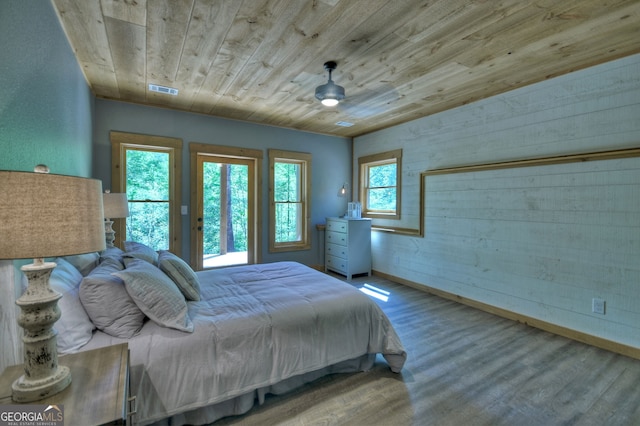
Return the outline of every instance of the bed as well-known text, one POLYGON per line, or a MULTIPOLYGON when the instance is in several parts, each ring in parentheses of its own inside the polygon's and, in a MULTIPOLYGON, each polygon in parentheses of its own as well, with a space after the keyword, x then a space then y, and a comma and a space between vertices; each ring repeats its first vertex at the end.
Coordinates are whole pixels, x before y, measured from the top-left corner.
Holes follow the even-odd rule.
POLYGON ((381 353, 392 371, 400 373, 407 355, 397 334, 386 316, 376 303, 352 286, 325 274, 295 262, 281 262, 194 272, 177 257, 167 254, 174 268, 161 268, 163 255, 146 259, 138 253, 117 251, 113 256, 103 256, 90 267, 78 265, 77 259, 57 259, 58 266, 51 278, 52 287, 64 294, 60 304, 63 315, 55 326, 59 333, 58 346, 61 353, 92 349, 128 341, 130 352, 131 394, 137 396, 136 424, 206 424, 226 416, 245 413, 256 403, 261 404, 268 393, 281 394, 327 374, 364 371, 372 367, 377 354, 381 353), (165 288, 166 292, 156 295, 156 288, 165 288), (142 275, 146 282, 135 288, 142 275), (174 280, 176 274, 182 274, 181 280, 174 280), (81 318, 82 310, 87 318, 81 318))

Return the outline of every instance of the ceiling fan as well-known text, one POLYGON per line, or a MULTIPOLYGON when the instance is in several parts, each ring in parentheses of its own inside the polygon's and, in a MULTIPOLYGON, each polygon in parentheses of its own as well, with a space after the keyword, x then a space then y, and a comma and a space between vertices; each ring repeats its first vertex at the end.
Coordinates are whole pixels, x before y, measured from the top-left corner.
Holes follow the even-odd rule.
POLYGON ((324 69, 329 71, 328 83, 318 86, 315 91, 315 96, 323 105, 332 107, 337 105, 341 100, 345 98, 345 91, 343 87, 335 84, 331 78, 332 72, 337 66, 336 62, 332 61, 324 62, 324 69))

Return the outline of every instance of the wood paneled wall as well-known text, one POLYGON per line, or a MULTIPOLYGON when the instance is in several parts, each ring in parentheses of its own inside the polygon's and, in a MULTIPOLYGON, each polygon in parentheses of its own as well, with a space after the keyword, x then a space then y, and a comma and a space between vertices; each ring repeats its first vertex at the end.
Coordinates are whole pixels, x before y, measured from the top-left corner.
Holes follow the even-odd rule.
MULTIPOLYGON (((640 158, 632 158, 426 176, 424 238, 377 232, 372 237, 373 270, 440 290, 611 341, 640 348, 640 158), (606 300, 606 315, 592 313, 592 298, 606 300)), ((403 227, 419 227, 419 173, 439 168, 640 147, 640 56, 636 56, 594 67, 386 130, 354 139, 354 166, 359 156, 397 148, 403 148, 403 217, 403 227)))

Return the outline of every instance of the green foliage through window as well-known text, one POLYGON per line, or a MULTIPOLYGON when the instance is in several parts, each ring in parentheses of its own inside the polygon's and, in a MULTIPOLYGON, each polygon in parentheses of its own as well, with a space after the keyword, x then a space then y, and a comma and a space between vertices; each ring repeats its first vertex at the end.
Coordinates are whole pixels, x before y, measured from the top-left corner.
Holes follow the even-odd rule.
POLYGON ((396 207, 396 163, 373 166, 369 166, 369 177, 368 206, 370 210, 389 211, 395 211, 396 207))
POLYGON ((126 152, 127 179, 126 184, 127 197, 129 202, 130 217, 127 218, 127 239, 145 244, 157 250, 167 250, 169 246, 169 196, 170 192, 169 179, 169 153, 129 149, 126 152))
POLYGON ((301 165, 296 163, 275 162, 274 167, 274 194, 276 222, 276 230, 275 241, 279 243, 283 242, 300 241, 302 237, 300 228, 301 226, 302 202, 301 197, 301 165))
POLYGON ((401 171, 402 149, 365 156, 358 159, 360 180, 359 187, 360 200, 362 204, 362 213, 364 217, 389 219, 400 219, 400 209, 401 171))
POLYGON ((309 219, 310 205, 309 200, 311 189, 311 154, 297 152, 274 150, 269 150, 269 161, 270 171, 269 176, 270 212, 269 249, 273 252, 309 249, 311 245, 309 231, 309 219))
POLYGON ((227 252, 240 252, 248 250, 248 208, 249 204, 248 183, 248 165, 224 164, 206 161, 203 165, 203 254, 223 254, 227 252), (223 206, 221 200, 226 197, 227 202, 223 206), (223 216, 227 218, 226 222, 222 221, 223 216), (225 195, 220 191, 226 191, 225 195))

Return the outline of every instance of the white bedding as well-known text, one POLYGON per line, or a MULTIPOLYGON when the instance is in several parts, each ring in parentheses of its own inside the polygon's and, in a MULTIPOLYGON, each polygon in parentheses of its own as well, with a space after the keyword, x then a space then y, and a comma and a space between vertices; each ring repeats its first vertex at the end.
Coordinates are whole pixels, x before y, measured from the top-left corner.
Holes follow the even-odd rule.
MULTIPOLYGON (((175 415, 173 422, 194 422, 178 415, 245 395, 253 401, 256 389, 268 389, 276 383, 296 381, 295 377, 346 361, 357 359, 368 354, 382 353, 393 372, 400 372, 405 361, 406 354, 398 336, 385 315, 377 305, 354 287, 303 265, 292 262, 270 263, 197 272, 201 286, 201 301, 189 303, 189 315, 194 325, 194 333, 188 333, 159 326, 149 320, 138 334, 129 340, 131 371, 131 394, 137 396, 138 412, 135 423, 148 424, 175 415)), ((83 350, 127 341, 98 332, 83 350)), ((355 368, 368 368, 371 364, 364 363, 355 368)))

